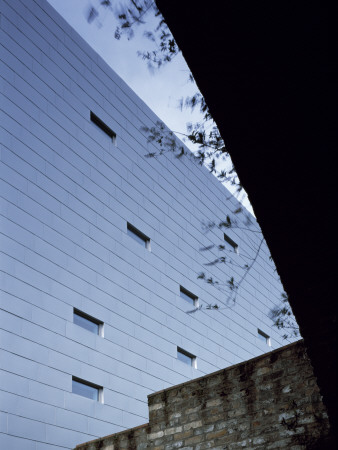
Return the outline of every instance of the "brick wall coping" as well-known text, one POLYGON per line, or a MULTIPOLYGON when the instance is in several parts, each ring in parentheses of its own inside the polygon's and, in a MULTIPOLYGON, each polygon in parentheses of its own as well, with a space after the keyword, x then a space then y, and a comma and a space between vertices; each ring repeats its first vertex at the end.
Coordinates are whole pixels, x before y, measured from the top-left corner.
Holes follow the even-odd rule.
POLYGON ((203 380, 217 375, 224 372, 232 370, 237 367, 257 361, 265 358, 269 355, 275 354, 283 351, 290 347, 298 345, 304 342, 303 339, 299 339, 299 340, 281 347, 253 358, 230 366, 200 377, 189 380, 183 383, 178 384, 150 394, 146 397, 149 399, 162 393, 188 385, 199 381, 203 379, 203 380))
POLYGON ((126 429, 119 432, 112 433, 112 434, 89 441, 87 441, 84 443, 76 445, 76 449, 86 448, 90 444, 94 444, 103 440, 103 439, 107 440, 106 439, 128 433, 132 433, 135 431, 146 427, 149 426, 149 423, 146 423, 135 427, 126 429))

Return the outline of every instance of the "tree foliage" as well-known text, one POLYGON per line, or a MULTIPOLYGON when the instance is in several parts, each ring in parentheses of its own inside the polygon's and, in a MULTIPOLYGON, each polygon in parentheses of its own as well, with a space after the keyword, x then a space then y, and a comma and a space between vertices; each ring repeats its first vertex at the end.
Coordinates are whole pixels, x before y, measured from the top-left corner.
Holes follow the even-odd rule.
POLYGON ((281 296, 281 305, 272 309, 269 315, 275 326, 279 329, 283 329, 285 332, 283 336, 284 339, 291 337, 295 338, 299 336, 299 329, 292 312, 287 294, 284 292, 281 296))
POLYGON ((91 4, 87 13, 87 21, 91 23, 98 20, 106 11, 111 11, 114 15, 116 22, 114 33, 114 37, 119 40, 124 37, 128 39, 133 39, 135 32, 135 28, 141 25, 145 25, 150 16, 156 21, 151 30, 145 30, 143 34, 152 44, 152 51, 139 51, 138 55, 147 62, 149 68, 153 69, 158 68, 171 61, 180 51, 167 25, 154 0, 122 0, 118 2, 111 0, 99 0, 95 6, 91 4))

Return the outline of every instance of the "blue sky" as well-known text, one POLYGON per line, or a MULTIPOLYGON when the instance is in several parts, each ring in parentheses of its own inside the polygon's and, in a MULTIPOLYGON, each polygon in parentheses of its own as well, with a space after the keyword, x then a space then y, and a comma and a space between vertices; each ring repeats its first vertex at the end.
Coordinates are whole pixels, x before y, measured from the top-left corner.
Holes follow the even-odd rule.
MULTIPOLYGON (((85 17, 90 6, 98 7, 100 0, 47 0, 58 12, 88 43, 161 119, 171 130, 181 133, 186 133, 186 123, 200 121, 201 117, 198 111, 193 112, 186 110, 181 111, 178 107, 179 99, 194 94, 198 89, 196 85, 188 81, 190 71, 182 55, 178 54, 170 63, 153 72, 149 71, 146 63, 137 54, 137 50, 152 49, 150 41, 143 37, 143 32, 155 26, 157 22, 147 18, 147 26, 143 28, 135 27, 135 37, 130 40, 123 36, 120 41, 114 38, 116 23, 112 12, 100 8, 99 18, 89 25, 85 17)), ((242 204, 252 212, 246 196, 242 204)), ((233 192, 233 188, 226 184, 227 188, 233 192)), ((193 145, 187 144, 191 149, 193 145)))
POLYGON ((99 0, 47 0, 65 19, 112 68, 172 130, 186 132, 185 122, 198 120, 199 114, 194 114, 192 119, 190 112, 186 111, 181 112, 177 107, 179 99, 183 96, 195 94, 197 87, 188 82, 189 70, 181 54, 177 55, 171 63, 152 73, 148 69, 146 62, 137 56, 137 51, 152 48, 149 40, 143 37, 143 29, 135 28, 135 38, 128 41, 126 37, 122 37, 119 41, 114 38, 114 32, 116 25, 112 12, 101 9, 102 13, 95 22, 88 24, 85 16, 90 3, 97 7, 99 0))

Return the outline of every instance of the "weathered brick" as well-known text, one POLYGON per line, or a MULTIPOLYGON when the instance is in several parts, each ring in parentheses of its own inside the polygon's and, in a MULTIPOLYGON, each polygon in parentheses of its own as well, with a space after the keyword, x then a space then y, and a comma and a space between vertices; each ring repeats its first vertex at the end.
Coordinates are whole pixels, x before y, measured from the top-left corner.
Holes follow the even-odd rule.
POLYGON ((189 423, 185 425, 184 426, 184 430, 189 430, 191 428, 196 428, 202 426, 202 420, 197 420, 199 421, 196 421, 189 423))
POLYGON ((78 446, 78 450, 110 450, 127 448, 141 450, 148 448, 156 450, 202 450, 211 449, 215 450, 256 449, 287 449, 300 450, 300 441, 305 449, 308 443, 325 435, 329 428, 327 415, 308 359, 303 357, 305 351, 302 342, 297 342, 286 347, 238 365, 160 392, 149 397, 150 424, 136 428, 131 434, 129 430, 111 436, 78 446), (128 441, 129 436, 133 436, 133 441, 128 441), (294 370, 289 370, 292 364, 294 370))
POLYGON ((193 435, 193 429, 189 429, 191 430, 184 431, 175 435, 175 439, 180 439, 178 440, 187 439, 185 438, 189 437, 193 435))
POLYGON ((180 448, 183 446, 183 441, 176 441, 172 443, 165 446, 165 450, 170 450, 180 448))
POLYGON ((179 427, 174 427, 166 429, 164 432, 165 435, 175 434, 176 433, 180 433, 182 430, 182 426, 177 426, 179 427))
POLYGON ((215 398, 217 399, 208 400, 206 404, 206 406, 207 408, 220 405, 223 402, 221 398, 215 398))
POLYGON ((165 405, 165 403, 158 403, 156 404, 150 405, 149 408, 149 412, 163 408, 165 405))
POLYGON ((195 445, 200 443, 204 441, 204 436, 202 435, 195 435, 197 436, 193 436, 185 441, 186 444, 189 445, 195 445))
POLYGON ((148 438, 150 439, 148 440, 154 440, 163 436, 164 436, 164 432, 163 431, 159 431, 154 433, 149 434, 148 438))
POLYGON ((209 433, 206 436, 207 440, 215 439, 223 436, 227 434, 229 434, 228 433, 226 429, 222 429, 224 430, 220 430, 209 433))

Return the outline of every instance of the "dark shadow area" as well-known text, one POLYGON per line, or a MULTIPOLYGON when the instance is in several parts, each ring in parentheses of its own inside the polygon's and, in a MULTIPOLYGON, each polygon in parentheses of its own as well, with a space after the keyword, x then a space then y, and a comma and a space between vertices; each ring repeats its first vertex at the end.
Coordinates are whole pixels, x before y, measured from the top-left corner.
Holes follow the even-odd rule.
MULTIPOLYGON (((337 75, 333 73, 333 53, 330 49, 330 18, 334 15, 325 2, 289 2, 281 1, 267 2, 239 1, 209 2, 156 0, 193 74, 225 141, 241 181, 248 194, 301 330, 330 418, 332 428, 335 432, 337 420, 336 375, 336 248, 335 197, 336 161, 335 116, 334 111, 337 75)), ((334 435, 332 441, 325 444, 325 448, 333 447, 334 435)))

